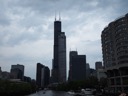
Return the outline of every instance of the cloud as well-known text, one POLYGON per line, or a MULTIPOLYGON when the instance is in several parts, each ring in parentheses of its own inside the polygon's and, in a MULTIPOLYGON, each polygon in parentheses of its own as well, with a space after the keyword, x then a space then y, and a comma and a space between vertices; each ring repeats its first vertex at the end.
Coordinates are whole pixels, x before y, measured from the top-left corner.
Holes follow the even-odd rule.
POLYGON ((5 26, 9 25, 10 23, 10 18, 8 18, 7 12, 6 5, 4 0, 1 0, 0 3, 0 26, 4 27, 5 26))

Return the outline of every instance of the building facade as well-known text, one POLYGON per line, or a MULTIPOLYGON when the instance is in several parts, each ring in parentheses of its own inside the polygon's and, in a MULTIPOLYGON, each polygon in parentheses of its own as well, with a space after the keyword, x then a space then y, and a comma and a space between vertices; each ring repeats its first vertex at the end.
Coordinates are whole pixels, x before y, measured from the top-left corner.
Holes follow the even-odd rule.
POLYGON ((79 55, 78 56, 77 51, 70 51, 70 59, 69 63, 70 61, 69 68, 70 68, 69 71, 69 81, 73 81, 84 80, 86 79, 86 55, 79 55))
POLYGON ((52 82, 54 83, 65 82, 66 80, 66 38, 65 33, 61 31, 61 22, 60 20, 58 21, 55 20, 54 25, 54 51, 52 67, 52 82))
POLYGON ((68 81, 71 81, 73 79, 72 74, 73 74, 72 71, 72 66, 73 66, 72 62, 73 62, 72 58, 73 56, 77 56, 78 55, 77 51, 70 51, 69 56, 69 74, 68 81))
POLYGON ((43 65, 44 64, 38 63, 37 64, 36 77, 36 83, 38 87, 38 88, 42 88, 47 87, 47 86, 49 83, 50 75, 50 71, 48 67, 43 65))
POLYGON ((0 72, 2 72, 1 67, 0 68, 0 72))
POLYGON ((103 58, 103 62, 106 72, 108 79, 108 83, 109 89, 113 92, 124 91, 128 92, 128 14, 124 15, 126 16, 121 17, 110 23, 109 24, 102 32, 101 38, 102 40, 102 48, 103 58))
POLYGON ((95 68, 96 70, 101 69, 103 68, 102 63, 103 62, 98 61, 100 62, 95 62, 95 68))
POLYGON ((24 80, 24 65, 16 64, 18 65, 11 65, 11 71, 10 71, 12 79, 17 79, 24 80))
POLYGON ((86 63, 86 78, 89 78, 90 76, 90 67, 89 63, 86 63))
POLYGON ((90 69, 90 76, 97 77, 97 71, 95 69, 91 68, 90 69))
POLYGON ((97 74, 97 78, 99 81, 103 78, 107 78, 107 77, 103 68, 102 69, 98 69, 96 70, 97 74))
POLYGON ((59 55, 58 59, 59 69, 59 82, 65 82, 66 80, 66 37, 64 32, 60 32, 62 33, 60 34, 58 39, 59 39, 58 43, 59 43, 58 51, 59 55))

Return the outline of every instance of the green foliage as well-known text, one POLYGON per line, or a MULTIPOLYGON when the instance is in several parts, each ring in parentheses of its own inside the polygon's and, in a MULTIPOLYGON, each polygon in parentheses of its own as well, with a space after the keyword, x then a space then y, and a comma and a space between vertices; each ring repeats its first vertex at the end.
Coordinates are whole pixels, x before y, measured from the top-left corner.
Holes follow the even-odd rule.
POLYGON ((28 94, 29 94, 35 91, 36 88, 37 87, 32 84, 23 82, 12 82, 5 80, 0 80, 0 96, 22 96, 28 94))
POLYGON ((97 78, 93 76, 91 77, 88 78, 88 79, 81 81, 72 81, 65 83, 60 84, 52 90, 58 90, 61 91, 59 90, 63 91, 76 90, 78 90, 84 88, 95 88, 99 83, 97 78))

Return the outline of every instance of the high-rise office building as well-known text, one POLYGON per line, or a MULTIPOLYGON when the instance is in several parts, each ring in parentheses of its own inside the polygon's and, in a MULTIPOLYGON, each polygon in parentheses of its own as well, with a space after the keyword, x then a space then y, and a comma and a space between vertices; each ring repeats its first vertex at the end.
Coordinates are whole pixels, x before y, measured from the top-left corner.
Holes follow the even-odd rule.
POLYGON ((79 55, 78 56, 77 51, 71 51, 70 54, 70 62, 69 67, 70 65, 69 74, 69 81, 70 81, 85 80, 86 78, 86 55, 79 55))
POLYGON ((86 78, 90 77, 90 67, 89 63, 86 63, 86 78))
POLYGON ((46 65, 44 71, 45 72, 44 77, 44 87, 47 87, 49 85, 50 79, 50 70, 46 65))
POLYGON ((42 82, 42 78, 44 74, 43 75, 43 70, 44 66, 40 63, 37 63, 36 76, 36 84, 37 84, 39 88, 43 87, 42 82))
POLYGON ((1 67, 0 68, 0 72, 2 72, 1 67))
POLYGON ((62 33, 60 34, 58 39, 59 39, 58 43, 59 43, 58 51, 59 55, 58 57, 59 71, 59 82, 65 82, 66 80, 66 37, 64 32, 60 32, 62 33))
POLYGON ((2 71, 0 66, 0 78, 2 78, 2 71))
POLYGON ((110 23, 109 24, 102 32, 101 38, 102 40, 102 47, 103 59, 103 63, 107 74, 108 80, 108 85, 110 90, 114 92, 123 91, 127 91, 128 93, 128 14, 124 15, 126 16, 121 17, 110 23))
POLYGON ((41 88, 47 87, 47 86, 49 83, 50 75, 50 71, 48 67, 43 65, 44 64, 38 63, 37 64, 36 77, 36 83, 40 89, 41 88))
POLYGON ((16 64, 18 65, 11 65, 11 71, 10 72, 12 76, 12 79, 19 79, 24 80, 24 65, 16 64))
POLYGON ((78 55, 77 51, 70 51, 69 56, 69 75, 68 80, 71 81, 73 77, 72 76, 73 72, 72 74, 72 66, 73 66, 72 62, 73 62, 72 58, 73 56, 77 56, 78 55))
POLYGON ((55 20, 54 23, 54 53, 53 58, 52 73, 52 82, 57 83, 61 82, 65 82, 66 80, 66 37, 64 32, 61 32, 61 22, 60 20, 58 21, 55 20))
POLYGON ((103 62, 98 61, 100 62, 95 62, 95 68, 96 70, 101 69, 103 68, 102 63, 103 62))

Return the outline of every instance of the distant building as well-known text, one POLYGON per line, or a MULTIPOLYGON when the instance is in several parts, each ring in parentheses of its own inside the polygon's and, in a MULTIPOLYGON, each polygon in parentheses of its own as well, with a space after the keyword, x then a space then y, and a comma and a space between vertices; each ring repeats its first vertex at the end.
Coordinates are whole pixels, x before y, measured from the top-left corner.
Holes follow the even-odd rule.
POLYGON ((44 87, 43 83, 42 85, 43 78, 41 77, 44 77, 43 71, 44 67, 45 66, 39 63, 37 63, 36 76, 36 83, 38 86, 38 87, 42 88, 40 87, 44 87))
POLYGON ((96 62, 95 64, 95 68, 96 70, 101 69, 103 68, 102 63, 103 62, 98 61, 100 62, 96 62))
POLYGON ((31 78, 26 76, 24 76, 24 82, 29 82, 30 83, 31 82, 31 78))
POLYGON ((103 69, 99 69, 95 70, 97 71, 97 77, 100 82, 101 77, 102 78, 107 78, 107 74, 106 76, 104 69, 102 68, 103 69))
POLYGON ((44 71, 45 72, 44 77, 44 85, 46 88, 49 84, 50 80, 50 70, 46 65, 44 71))
POLYGON ((2 74, 1 67, 0 68, 0 78, 2 78, 2 74))
POLYGON ((72 61, 73 63, 72 58, 73 56, 77 56, 78 55, 77 51, 70 51, 69 56, 69 75, 68 80, 71 81, 73 77, 72 76, 73 72, 72 74, 72 68, 73 64, 72 61))
POLYGON ((14 79, 19 79, 24 80, 24 65, 16 64, 18 65, 11 65, 11 69, 10 74, 11 72, 11 78, 14 79))
POLYGON ((70 51, 70 64, 69 64, 70 66, 69 73, 70 71, 69 76, 69 81, 85 80, 86 78, 86 55, 77 55, 77 51, 70 51))
POLYGON ((0 72, 2 72, 1 67, 0 68, 0 72))
POLYGON ((103 62, 108 79, 108 86, 111 92, 120 92, 118 91, 124 92, 124 91, 128 92, 128 13, 124 16, 123 16, 108 24, 108 26, 103 29, 101 37, 102 41, 102 46, 103 62))
POLYGON ((3 71, 2 73, 1 71, 0 78, 2 79, 9 80, 10 78, 10 73, 5 71, 3 71))
POLYGON ((23 73, 20 69, 16 68, 15 69, 11 69, 11 78, 14 79, 19 79, 23 80, 23 73))
POLYGON ((87 79, 90 75, 90 67, 89 63, 86 63, 86 77, 87 79))
POLYGON ((10 79, 10 73, 6 71, 2 71, 0 66, 0 79, 6 79, 4 80, 8 79, 6 80, 10 79))
POLYGON ((49 68, 40 63, 37 63, 36 77, 36 84, 37 84, 39 88, 43 88, 47 86, 49 83, 50 76, 50 72, 49 68))
POLYGON ((98 77, 97 76, 97 71, 95 69, 91 68, 90 69, 90 76, 98 77))
POLYGON ((104 66, 103 68, 102 63, 103 62, 99 61, 95 63, 96 74, 99 81, 100 81, 101 78, 106 78, 107 77, 105 71, 104 70, 104 66))

